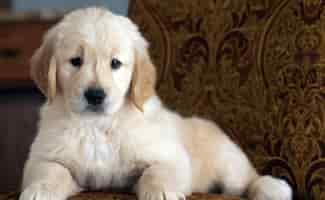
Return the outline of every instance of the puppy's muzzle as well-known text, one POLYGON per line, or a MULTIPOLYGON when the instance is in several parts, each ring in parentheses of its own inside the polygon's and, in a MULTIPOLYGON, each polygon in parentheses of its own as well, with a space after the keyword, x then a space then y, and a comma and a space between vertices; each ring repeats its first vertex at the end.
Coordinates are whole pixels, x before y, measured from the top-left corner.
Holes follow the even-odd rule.
POLYGON ((106 95, 105 91, 101 88, 89 88, 85 91, 84 95, 86 100, 88 104, 89 105, 93 107, 100 107, 103 103, 106 97, 106 95))

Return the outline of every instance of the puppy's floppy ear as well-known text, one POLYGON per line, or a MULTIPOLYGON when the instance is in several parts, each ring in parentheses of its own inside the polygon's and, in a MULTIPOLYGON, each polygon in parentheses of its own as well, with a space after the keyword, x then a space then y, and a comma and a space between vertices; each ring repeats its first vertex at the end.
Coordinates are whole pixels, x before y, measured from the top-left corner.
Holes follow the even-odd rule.
POLYGON ((53 54, 54 49, 52 43, 53 39, 49 36, 49 32, 44 38, 41 47, 38 49, 36 51, 32 57, 30 62, 31 68, 31 77, 34 81, 43 94, 49 99, 49 101, 53 100, 56 94, 56 62, 55 58, 53 54))
POLYGON ((131 99, 136 106, 139 110, 143 111, 143 106, 146 101, 157 92, 155 92, 156 76, 156 71, 154 66, 151 60, 148 52, 147 43, 143 37, 141 36, 141 40, 137 43, 141 45, 136 46, 135 57, 135 63, 133 75, 131 85, 130 91, 131 99))

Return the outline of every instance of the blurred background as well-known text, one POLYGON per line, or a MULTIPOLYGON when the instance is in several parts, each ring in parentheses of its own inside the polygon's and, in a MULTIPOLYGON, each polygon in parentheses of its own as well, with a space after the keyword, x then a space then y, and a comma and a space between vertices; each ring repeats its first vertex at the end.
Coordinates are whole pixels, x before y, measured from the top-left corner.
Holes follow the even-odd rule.
POLYGON ((58 0, 54 1, 50 0, 10 0, 12 1, 6 0, 1 0, 3 1, 7 1, 13 11, 17 12, 24 11, 28 11, 40 9, 71 9, 80 7, 93 6, 93 5, 100 6, 108 7, 109 8, 116 13, 120 14, 125 15, 127 14, 128 4, 128 0, 68 0, 70 1, 64 0, 58 0))

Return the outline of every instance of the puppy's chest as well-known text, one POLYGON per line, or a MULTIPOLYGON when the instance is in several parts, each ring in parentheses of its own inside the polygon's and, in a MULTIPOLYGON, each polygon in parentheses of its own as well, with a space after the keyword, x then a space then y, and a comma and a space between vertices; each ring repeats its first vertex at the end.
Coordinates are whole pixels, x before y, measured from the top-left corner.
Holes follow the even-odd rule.
POLYGON ((87 189, 98 189, 115 188, 128 187, 133 184, 136 179, 142 174, 142 167, 138 165, 136 160, 134 158, 132 151, 128 151, 125 154, 125 148, 123 144, 121 144, 122 138, 117 134, 106 132, 102 132, 96 129, 87 129, 79 132, 80 136, 75 149, 77 157, 73 159, 77 164, 77 169, 73 172, 75 177, 81 186, 87 189))

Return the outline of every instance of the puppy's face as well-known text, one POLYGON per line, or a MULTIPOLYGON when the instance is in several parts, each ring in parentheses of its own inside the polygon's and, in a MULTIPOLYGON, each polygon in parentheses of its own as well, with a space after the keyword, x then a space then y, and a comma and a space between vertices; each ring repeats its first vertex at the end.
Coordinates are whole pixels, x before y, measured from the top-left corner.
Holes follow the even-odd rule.
MULTIPOLYGON (((109 24, 108 28, 112 29, 109 33, 103 32, 105 29, 95 32, 102 27, 93 27, 95 33, 89 34, 83 34, 83 30, 76 30, 76 32, 65 34, 56 48, 56 54, 58 85, 62 92, 65 101, 66 107, 70 109, 74 112, 104 113, 110 114, 116 111, 123 103, 128 91, 131 81, 132 74, 134 70, 135 54, 132 42, 127 36, 126 32, 118 31, 121 27, 117 24, 109 24)), ((92 30, 86 30, 87 33, 92 30)))
POLYGON ((105 114, 109 115, 115 113, 129 99, 141 110, 144 102, 154 93, 155 75, 155 71, 147 52, 147 44, 133 23, 124 17, 114 15, 107 10, 96 8, 89 8, 75 11, 68 15, 57 25, 50 30, 45 37, 42 45, 33 56, 32 61, 32 75, 39 87, 48 97, 50 102, 59 96, 63 98, 66 109, 72 112, 82 114, 105 114))

